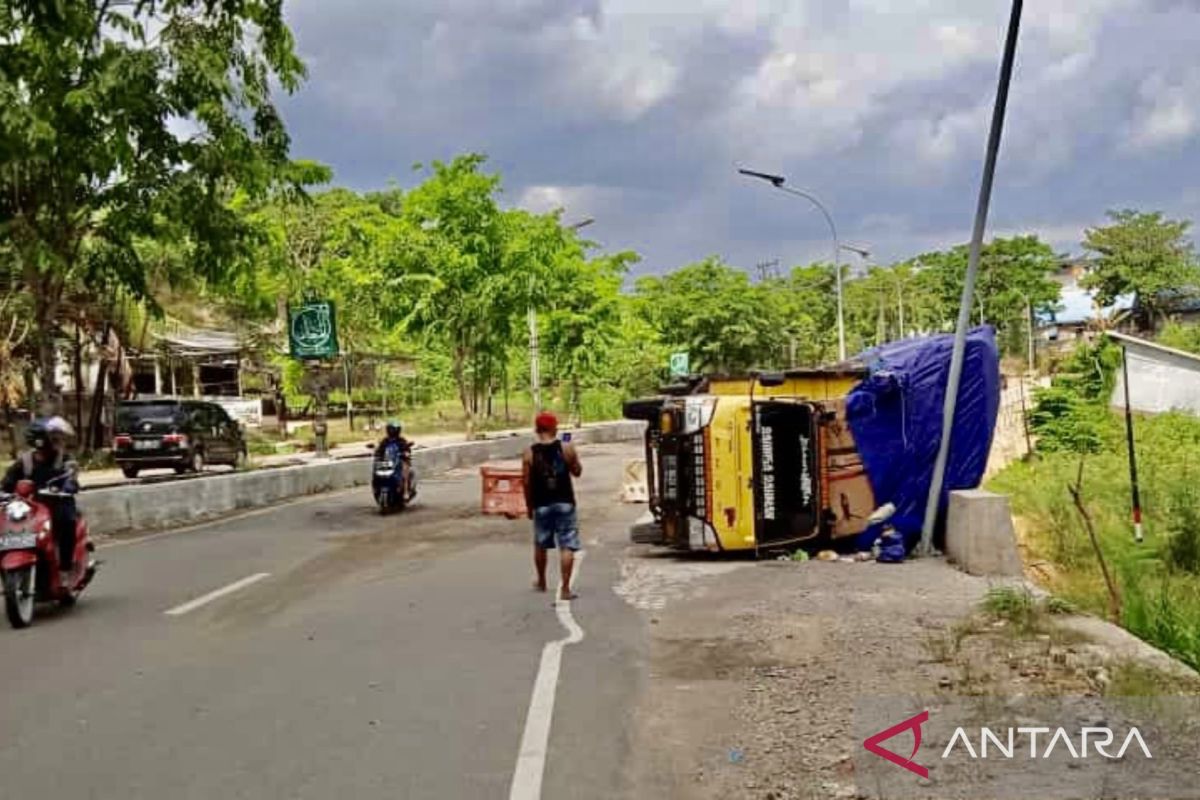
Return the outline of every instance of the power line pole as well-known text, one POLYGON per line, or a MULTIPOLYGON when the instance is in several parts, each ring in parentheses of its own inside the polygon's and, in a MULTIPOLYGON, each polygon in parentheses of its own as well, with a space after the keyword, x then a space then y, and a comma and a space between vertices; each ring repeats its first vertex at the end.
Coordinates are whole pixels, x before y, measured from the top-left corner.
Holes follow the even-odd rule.
POLYGON ((779 277, 779 259, 773 259, 773 260, 761 262, 756 265, 756 269, 759 282, 764 282, 770 278, 774 278, 779 277))

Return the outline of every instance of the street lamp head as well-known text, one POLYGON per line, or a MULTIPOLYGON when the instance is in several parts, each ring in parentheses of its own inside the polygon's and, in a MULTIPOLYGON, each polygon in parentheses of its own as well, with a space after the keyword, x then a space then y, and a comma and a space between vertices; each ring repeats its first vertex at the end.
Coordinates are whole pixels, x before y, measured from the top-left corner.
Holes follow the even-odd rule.
POLYGON ((595 222, 594 218, 589 217, 566 227, 570 230, 578 230, 588 226, 595 222))
POLYGON ((778 188, 783 186, 787 179, 783 176, 760 172, 747 169, 739 168, 738 171, 742 175, 755 178, 766 181, 778 188))

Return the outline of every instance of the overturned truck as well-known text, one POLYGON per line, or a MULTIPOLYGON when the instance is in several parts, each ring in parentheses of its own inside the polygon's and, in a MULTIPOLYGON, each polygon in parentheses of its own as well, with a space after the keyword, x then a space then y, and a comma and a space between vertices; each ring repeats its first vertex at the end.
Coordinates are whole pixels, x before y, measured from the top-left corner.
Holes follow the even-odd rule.
MULTIPOLYGON (((953 337, 944 335, 910 339, 878 347, 836 367, 743 375, 700 375, 664 389, 661 395, 626 402, 624 416, 647 422, 645 445, 651 521, 637 523, 630 532, 633 541, 686 550, 767 552, 837 542, 867 550, 876 536, 869 518, 880 505, 895 507, 889 522, 911 547, 919 537, 942 427, 943 409, 953 337)), ((999 359, 992 328, 981 327, 969 333, 941 504, 943 513, 949 491, 976 487, 984 475, 999 405, 999 359)))

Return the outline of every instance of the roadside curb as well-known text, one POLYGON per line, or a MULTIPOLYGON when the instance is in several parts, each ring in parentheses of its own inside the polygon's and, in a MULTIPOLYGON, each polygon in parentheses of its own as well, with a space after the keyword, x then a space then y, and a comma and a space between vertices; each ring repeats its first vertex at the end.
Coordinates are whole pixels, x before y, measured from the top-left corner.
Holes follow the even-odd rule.
MULTIPOLYGON (((94 536, 156 530, 213 519, 239 511, 276 504, 289 499, 364 485, 370 481, 370 463, 364 458, 351 459, 210 476, 200 480, 92 489, 79 495, 78 501, 94 536)), ((414 451, 413 462, 419 476, 425 477, 494 460, 517 458, 529 441, 529 437, 513 436, 506 438, 447 444, 414 451)), ((574 440, 582 444, 611 443, 641 439, 645 424, 637 420, 587 425, 571 432, 574 440)))

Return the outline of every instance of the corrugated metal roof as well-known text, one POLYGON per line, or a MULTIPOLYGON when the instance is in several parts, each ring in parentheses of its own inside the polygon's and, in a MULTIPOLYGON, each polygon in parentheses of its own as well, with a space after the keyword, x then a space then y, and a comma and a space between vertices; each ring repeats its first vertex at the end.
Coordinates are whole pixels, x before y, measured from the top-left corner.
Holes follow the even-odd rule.
POLYGON ((184 355, 213 355, 237 353, 244 348, 237 335, 232 333, 215 331, 189 331, 173 334, 154 334, 155 338, 173 354, 184 355))

